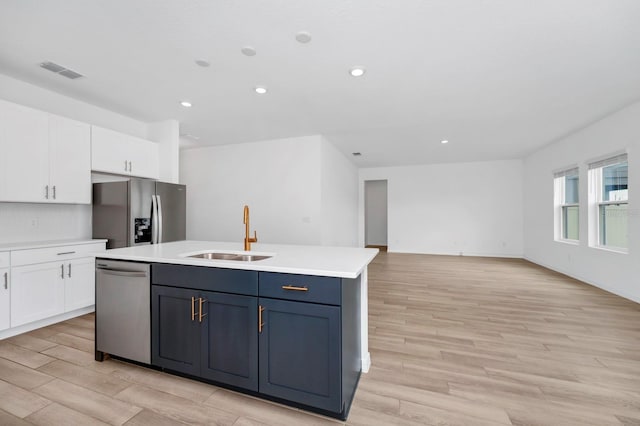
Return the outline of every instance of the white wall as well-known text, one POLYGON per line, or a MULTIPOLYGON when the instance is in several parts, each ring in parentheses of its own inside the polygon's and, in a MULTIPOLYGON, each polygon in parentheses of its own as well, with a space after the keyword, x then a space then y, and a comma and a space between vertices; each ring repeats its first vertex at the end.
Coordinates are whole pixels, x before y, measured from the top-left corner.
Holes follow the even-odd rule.
POLYGON ((57 205, 14 203, 0 203, 0 244, 5 243, 40 241, 72 239, 83 239, 91 237, 91 205, 57 205))
POLYGON ((244 204, 250 205, 252 231, 257 230, 259 242, 314 245, 355 246, 357 242, 357 168, 328 141, 318 135, 193 149, 181 150, 180 182, 187 185, 187 239, 237 241, 240 249, 244 234, 242 213, 244 204))
POLYGON ((330 142, 323 137, 321 143, 321 178, 322 182, 321 195, 321 205, 322 235, 321 244, 327 246, 357 246, 358 228, 358 171, 356 166, 330 142))
POLYGON ((364 189, 365 217, 365 245, 379 245, 383 246, 387 245, 387 225, 388 221, 387 192, 387 180, 374 180, 372 181, 365 181, 364 189))
POLYGON ((386 179, 388 183, 388 249, 393 252, 517 257, 523 254, 523 224, 522 178, 523 166, 520 160, 441 164, 398 167, 359 169, 360 189, 360 244, 364 244, 364 181, 386 179))
POLYGON ((180 149, 179 122, 173 119, 160 122, 152 123, 148 125, 147 137, 151 140, 157 142, 159 146, 159 180, 172 183, 179 183, 179 163, 180 149))
POLYGON ((525 159, 525 169, 524 190, 526 195, 524 220, 525 238, 525 257, 534 262, 574 277, 630 299, 640 302, 640 291, 638 274, 640 261, 640 205, 638 197, 640 193, 640 143, 640 103, 637 103, 532 154, 525 159), (587 209, 587 165, 591 160, 622 151, 628 152, 629 174, 629 242, 628 255, 589 247, 587 243, 588 230, 587 209), (580 243, 576 245, 554 241, 553 171, 576 164, 580 166, 580 243))
POLYGON ((320 172, 321 140, 319 136, 304 137, 181 150, 180 182, 187 185, 187 238, 199 240, 236 241, 240 244, 244 237, 243 206, 249 204, 251 216, 251 231, 257 230, 259 243, 317 244, 321 241, 322 229, 321 225, 320 192, 321 179, 320 172))
MULTIPOLYGON (((91 205, 66 205, 15 203, 0 203, 0 242, 18 242, 65 239, 87 238, 91 236, 91 205)), ((147 138, 147 124, 124 116, 28 83, 0 74, 0 98, 13 102, 85 122, 109 128, 143 138, 147 138)))
POLYGON ((147 127, 146 123, 113 112, 34 85, 0 74, 0 98, 23 105, 38 109, 80 121, 111 129, 142 138, 147 138, 147 127))

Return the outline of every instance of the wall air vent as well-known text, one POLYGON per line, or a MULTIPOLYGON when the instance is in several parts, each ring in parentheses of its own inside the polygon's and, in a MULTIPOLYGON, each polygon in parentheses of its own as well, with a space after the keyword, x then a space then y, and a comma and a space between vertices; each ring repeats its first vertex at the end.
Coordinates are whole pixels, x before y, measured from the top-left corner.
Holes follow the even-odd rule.
POLYGON ((362 156, 363 155, 359 152, 353 152, 352 155, 358 157, 358 156, 362 156))
POLYGON ((40 64, 40 67, 63 76, 70 79, 76 79, 84 76, 76 72, 66 68, 58 64, 51 62, 47 61, 40 64))

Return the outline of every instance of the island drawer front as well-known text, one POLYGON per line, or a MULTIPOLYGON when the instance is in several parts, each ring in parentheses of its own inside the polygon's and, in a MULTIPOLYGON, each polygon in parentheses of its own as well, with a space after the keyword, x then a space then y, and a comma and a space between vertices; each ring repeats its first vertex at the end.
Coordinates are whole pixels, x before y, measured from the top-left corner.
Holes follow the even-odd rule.
POLYGON ((152 284, 219 292, 254 296, 258 296, 258 273, 254 271, 239 270, 220 268, 165 264, 157 264, 152 264, 152 284))
POLYGON ((266 272, 260 272, 259 277, 259 296, 264 297, 324 304, 335 305, 341 305, 341 278, 266 272))

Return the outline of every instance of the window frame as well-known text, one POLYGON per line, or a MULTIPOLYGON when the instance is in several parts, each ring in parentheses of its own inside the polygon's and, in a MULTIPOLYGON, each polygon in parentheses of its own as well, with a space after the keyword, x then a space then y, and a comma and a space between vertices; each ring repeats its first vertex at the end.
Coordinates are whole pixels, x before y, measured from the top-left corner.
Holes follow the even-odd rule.
POLYGON ((604 168, 610 166, 620 164, 626 164, 628 169, 628 155, 625 153, 620 155, 609 156, 599 161, 590 162, 588 165, 589 202, 590 208, 589 222, 590 232, 589 243, 590 247, 624 254, 628 254, 628 240, 629 236, 628 221, 626 226, 627 242, 627 246, 623 247, 606 244, 605 237, 605 228, 606 222, 602 220, 602 209, 607 206, 616 205, 625 205, 628 211, 629 198, 628 193, 628 174, 627 177, 627 200, 604 200, 604 168))
POLYGON ((555 241, 573 244, 579 244, 580 240, 580 178, 580 171, 578 166, 573 166, 554 172, 555 224, 555 241), (578 235, 577 239, 569 238, 566 237, 567 233, 566 213, 569 207, 578 207, 578 235), (566 184, 568 176, 577 176, 578 180, 577 194, 578 202, 574 203, 567 203, 566 200, 567 185, 566 184))

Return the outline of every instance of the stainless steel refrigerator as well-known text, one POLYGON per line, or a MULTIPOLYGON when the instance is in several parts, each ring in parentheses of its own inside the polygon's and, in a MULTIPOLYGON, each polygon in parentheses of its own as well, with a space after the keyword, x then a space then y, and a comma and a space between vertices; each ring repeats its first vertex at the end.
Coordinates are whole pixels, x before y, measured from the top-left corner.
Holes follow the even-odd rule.
POLYGON ((107 249, 184 240, 186 236, 186 186, 145 179, 131 179, 126 181, 99 183, 93 183, 93 238, 100 238, 107 239, 107 249))

